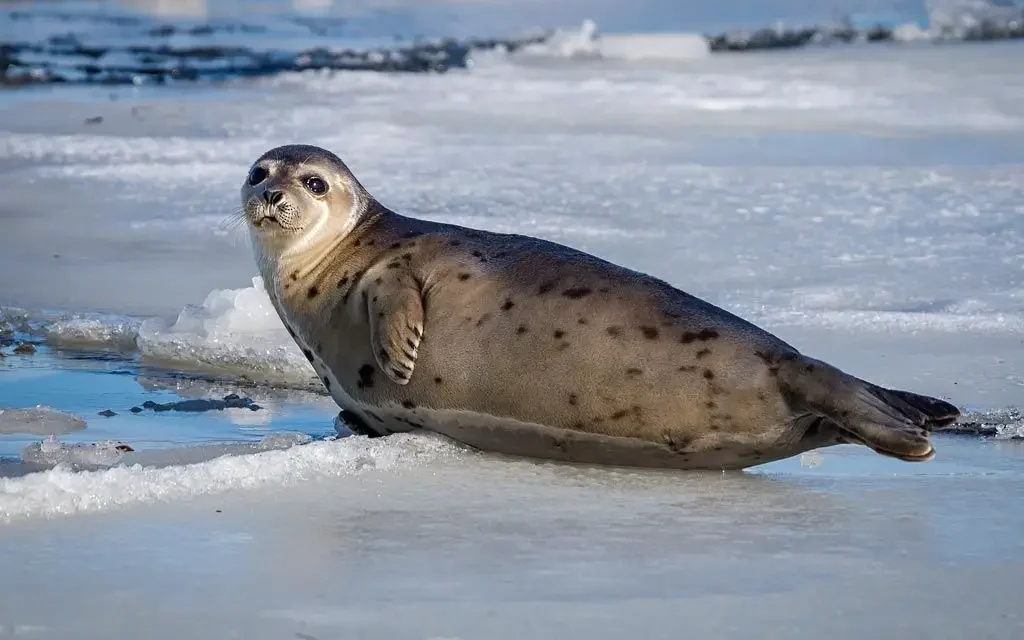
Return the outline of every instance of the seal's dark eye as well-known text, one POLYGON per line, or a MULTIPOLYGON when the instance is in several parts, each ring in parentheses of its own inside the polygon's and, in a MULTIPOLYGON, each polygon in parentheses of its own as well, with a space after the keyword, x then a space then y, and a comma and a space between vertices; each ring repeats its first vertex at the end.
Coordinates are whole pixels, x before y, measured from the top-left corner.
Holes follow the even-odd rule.
POLYGON ((254 186, 260 183, 266 179, 268 174, 264 168, 260 167, 255 167, 250 173, 248 179, 249 185, 254 186))
POLYGON ((306 179, 304 183, 307 189, 312 193, 317 195, 321 195, 327 192, 328 186, 324 180, 317 176, 311 176, 306 179))

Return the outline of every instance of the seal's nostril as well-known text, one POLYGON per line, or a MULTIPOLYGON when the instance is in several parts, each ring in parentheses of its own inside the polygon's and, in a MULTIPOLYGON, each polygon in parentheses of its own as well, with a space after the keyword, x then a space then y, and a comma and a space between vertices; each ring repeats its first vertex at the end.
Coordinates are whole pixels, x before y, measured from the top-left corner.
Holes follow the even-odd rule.
POLYGON ((275 205, 282 201, 284 197, 283 191, 264 190, 262 197, 265 202, 270 205, 275 205))

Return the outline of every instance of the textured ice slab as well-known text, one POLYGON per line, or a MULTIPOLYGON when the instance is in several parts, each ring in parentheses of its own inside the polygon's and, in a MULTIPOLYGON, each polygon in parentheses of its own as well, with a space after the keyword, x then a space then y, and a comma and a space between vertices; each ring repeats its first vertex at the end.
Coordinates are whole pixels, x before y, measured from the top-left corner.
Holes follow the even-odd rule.
POLYGON ((201 367, 255 376, 260 381, 297 384, 313 384, 317 376, 285 329, 266 292, 261 278, 255 277, 250 288, 212 291, 201 305, 185 307, 171 326, 157 318, 145 320, 139 328, 137 346, 143 356, 161 362, 188 368, 201 367))
POLYGON ((22 458, 25 463, 49 467, 64 465, 73 470, 94 467, 108 467, 115 464, 128 452, 133 451, 130 446, 114 441, 104 441, 89 443, 64 444, 54 435, 50 435, 41 442, 30 445, 23 450, 22 458))
MULTIPOLYGON (((304 437, 275 434, 262 441, 262 451, 245 455, 223 455, 215 459, 181 466, 156 466, 135 464, 98 471, 75 471, 61 467, 17 478, 0 478, 0 519, 5 520, 35 516, 51 517, 159 501, 181 500, 203 495, 269 486, 292 486, 317 477, 355 475, 367 469, 388 469, 433 460, 442 461, 459 455, 460 448, 438 436, 401 434, 383 441, 354 437, 292 446, 305 441, 304 437)), ((69 450, 86 449, 90 446, 69 448, 49 440, 33 451, 42 463, 71 462, 69 450)), ((103 464, 110 453, 104 446, 103 451, 83 454, 82 464, 103 464)))
POLYGON ((85 420, 75 415, 44 406, 39 406, 29 409, 22 409, 12 408, 0 409, 0 434, 58 435, 71 433, 85 429, 87 425, 85 420))

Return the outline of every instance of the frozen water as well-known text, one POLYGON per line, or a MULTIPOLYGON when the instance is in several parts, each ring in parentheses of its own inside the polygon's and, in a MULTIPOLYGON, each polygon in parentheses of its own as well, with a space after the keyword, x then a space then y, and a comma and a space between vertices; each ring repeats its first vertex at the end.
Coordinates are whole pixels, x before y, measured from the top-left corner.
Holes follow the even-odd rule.
MULTIPOLYGON (((357 437, 292 447, 309 441, 300 436, 276 434, 262 440, 249 455, 233 455, 219 448, 213 448, 214 459, 189 464, 161 465, 124 462, 129 465, 103 471, 74 471, 62 467, 16 479, 0 478, 0 519, 7 520, 32 516, 70 515, 85 511, 94 511, 156 501, 170 501, 239 489, 252 489, 267 485, 283 486, 294 485, 319 476, 349 476, 366 469, 383 469, 457 455, 457 448, 438 437, 404 435, 380 441, 357 437)), ((49 438, 25 452, 25 460, 34 464, 80 466, 109 466, 121 461, 125 454, 112 443, 67 447, 55 439, 49 438)), ((164 459, 173 456, 175 452, 163 452, 164 459)))
POLYGON ((267 295, 260 278, 255 276, 252 287, 235 290, 216 290, 210 293, 202 305, 186 307, 171 326, 157 317, 144 321, 139 329, 137 343, 140 353, 147 358, 181 367, 203 367, 246 374, 263 382, 288 383, 296 385, 310 385, 318 380, 315 372, 286 331, 267 295))
POLYGON ((119 461, 130 448, 122 443, 111 441, 102 441, 93 443, 68 445, 62 442, 54 435, 50 435, 41 442, 30 445, 23 450, 22 458, 25 463, 40 466, 48 466, 66 465, 72 469, 80 469, 90 467, 108 467, 119 461))
POLYGON ((72 433, 86 428, 86 421, 77 416, 53 409, 49 407, 38 406, 30 409, 20 409, 14 408, 0 409, 0 434, 24 434, 43 435, 72 433))

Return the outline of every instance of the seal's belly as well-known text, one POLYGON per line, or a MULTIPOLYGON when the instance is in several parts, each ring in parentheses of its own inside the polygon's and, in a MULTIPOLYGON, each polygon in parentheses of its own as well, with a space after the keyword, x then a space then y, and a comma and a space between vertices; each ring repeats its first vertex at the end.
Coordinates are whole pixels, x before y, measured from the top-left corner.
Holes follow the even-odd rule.
POLYGON ((665 445, 636 438, 603 435, 520 421, 467 411, 436 410, 421 408, 410 411, 363 406, 360 411, 368 414, 368 422, 393 432, 403 432, 421 428, 435 432, 482 451, 523 457, 612 466, 682 469, 740 469, 788 457, 800 452, 791 447, 753 446, 738 443, 700 452, 678 452, 665 445))

